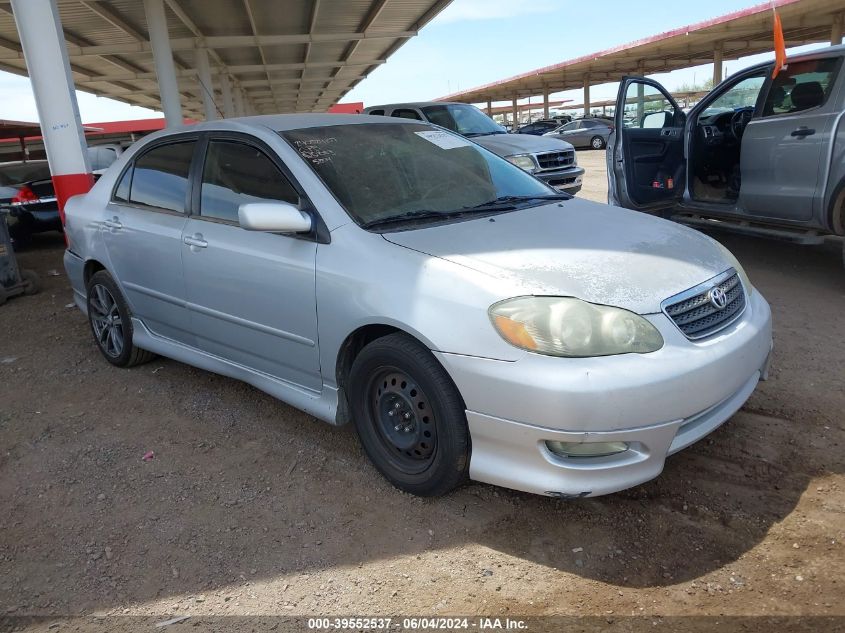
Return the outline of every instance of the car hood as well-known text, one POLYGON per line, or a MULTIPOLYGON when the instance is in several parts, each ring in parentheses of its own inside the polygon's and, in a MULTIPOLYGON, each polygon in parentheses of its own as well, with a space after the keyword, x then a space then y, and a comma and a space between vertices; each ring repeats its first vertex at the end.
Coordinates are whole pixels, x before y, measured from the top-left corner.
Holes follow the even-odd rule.
POLYGON ((502 291, 541 295, 572 296, 594 303, 616 306, 642 314, 657 313, 663 300, 709 279, 731 267, 718 243, 698 232, 674 223, 637 212, 574 198, 556 203, 444 225, 384 234, 384 238, 390 242, 482 272, 503 282, 502 291))
POLYGON ((572 145, 560 139, 522 134, 493 134, 471 138, 473 141, 500 156, 506 156, 523 153, 533 153, 572 150, 572 145))

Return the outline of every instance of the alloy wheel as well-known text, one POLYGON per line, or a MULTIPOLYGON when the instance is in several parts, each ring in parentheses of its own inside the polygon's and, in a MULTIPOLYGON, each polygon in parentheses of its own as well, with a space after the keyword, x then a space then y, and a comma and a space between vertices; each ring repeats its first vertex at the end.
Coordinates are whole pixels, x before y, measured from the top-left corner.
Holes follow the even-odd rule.
POLYGON ((113 296, 107 288, 99 283, 90 287, 89 308, 92 326, 96 340, 104 353, 113 358, 118 358, 124 350, 124 336, 123 323, 119 312, 118 305, 113 296))

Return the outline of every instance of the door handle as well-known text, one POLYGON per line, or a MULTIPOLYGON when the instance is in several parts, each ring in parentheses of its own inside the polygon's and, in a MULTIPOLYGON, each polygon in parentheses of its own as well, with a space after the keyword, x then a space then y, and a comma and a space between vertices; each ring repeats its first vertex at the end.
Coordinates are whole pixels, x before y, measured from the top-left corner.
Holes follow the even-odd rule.
POLYGON ((104 226, 110 229, 116 230, 122 228, 122 224, 117 216, 115 216, 110 220, 105 220, 103 223, 104 226))
POLYGON ((796 137, 803 137, 815 134, 815 130, 804 126, 802 126, 791 132, 791 136, 796 137))
POLYGON ((193 236, 183 236, 183 243, 189 246, 197 248, 206 248, 208 245, 207 241, 204 240, 202 234, 197 233, 193 236))

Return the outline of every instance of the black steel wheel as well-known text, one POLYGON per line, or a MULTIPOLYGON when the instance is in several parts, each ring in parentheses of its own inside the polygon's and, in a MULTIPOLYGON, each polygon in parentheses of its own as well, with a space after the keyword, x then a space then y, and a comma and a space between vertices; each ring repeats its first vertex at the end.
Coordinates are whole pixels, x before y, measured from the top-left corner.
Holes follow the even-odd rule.
POLYGON ((430 401, 411 376, 405 372, 396 368, 387 368, 374 374, 369 383, 367 390, 370 400, 370 414, 375 421, 379 437, 387 451, 394 454, 394 458, 401 466, 402 470, 411 473, 421 472, 428 468, 434 457, 437 438, 436 424, 430 401))
POLYGON ((87 285, 87 307, 89 323, 94 338, 99 350, 111 364, 121 367, 130 367, 151 360, 155 355, 135 346, 132 341, 132 332, 131 313, 118 287, 110 275, 105 271, 99 271, 92 276, 87 285))
POLYGON ((422 496, 433 496, 445 494, 467 479, 470 443, 463 402, 454 384, 429 350, 408 335, 397 333, 376 340, 364 347, 354 361, 349 380, 350 403, 356 428, 364 449, 378 470, 399 489, 422 496))

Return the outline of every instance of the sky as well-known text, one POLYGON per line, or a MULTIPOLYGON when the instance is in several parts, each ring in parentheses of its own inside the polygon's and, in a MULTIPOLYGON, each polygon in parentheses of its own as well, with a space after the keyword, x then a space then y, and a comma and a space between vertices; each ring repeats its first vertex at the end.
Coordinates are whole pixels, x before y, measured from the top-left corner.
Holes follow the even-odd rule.
MULTIPOLYGON (((665 5, 617 0, 603 0, 600 6, 573 0, 456 0, 344 98, 345 102, 363 101, 367 106, 384 103, 433 99, 593 52, 598 51, 758 4, 755 0, 715 0, 671 3, 672 11, 663 10, 665 5)), ((37 122, 37 112, 28 79, 0 71, 0 118, 37 122)), ((161 113, 77 91, 82 120, 87 123, 118 120, 161 117, 161 113)), ((671 91, 683 84, 701 83, 712 76, 712 64, 653 76, 671 91)), ((774 55, 759 55, 725 62, 725 76, 759 61, 771 59, 774 55)), ((592 102, 616 98, 616 84, 591 87, 592 102)), ((554 94, 552 99, 569 98, 580 104, 584 93, 576 90, 554 94)))

